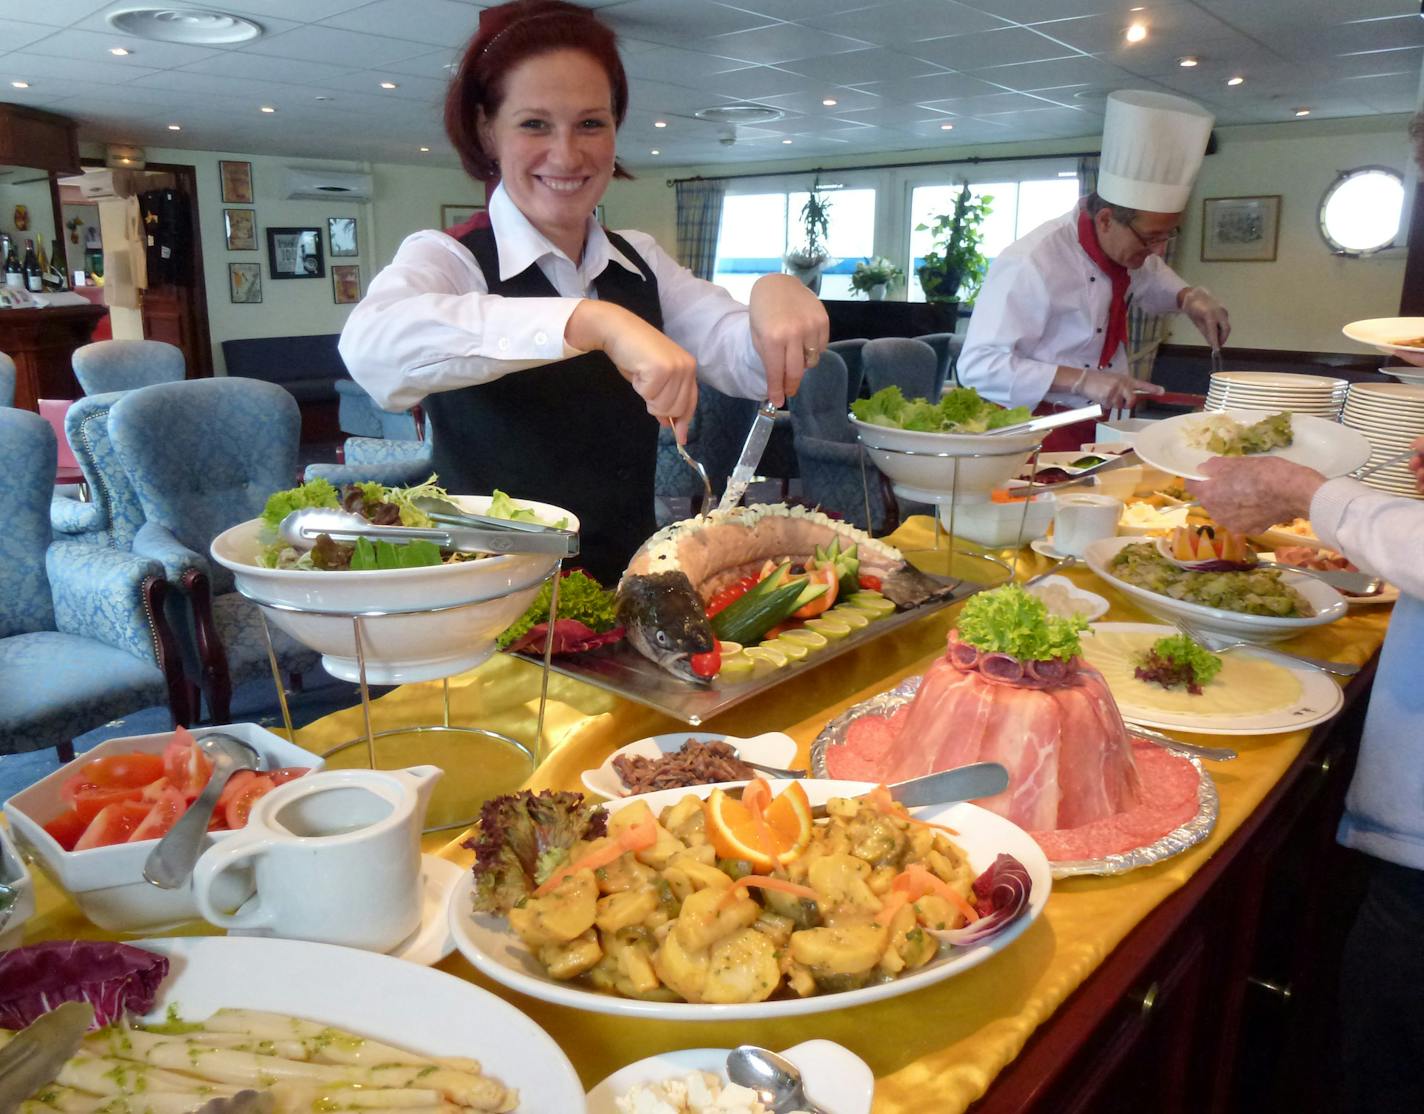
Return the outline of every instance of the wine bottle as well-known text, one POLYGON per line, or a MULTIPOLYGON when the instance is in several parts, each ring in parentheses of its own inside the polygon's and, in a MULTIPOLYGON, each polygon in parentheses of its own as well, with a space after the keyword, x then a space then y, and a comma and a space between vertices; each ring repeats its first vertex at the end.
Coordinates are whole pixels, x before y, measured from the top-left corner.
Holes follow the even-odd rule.
POLYGON ((53 241, 53 247, 50 256, 50 266, 48 278, 48 283, 56 290, 62 291, 69 288, 70 282, 67 270, 67 260, 61 240, 57 237, 53 241))
POLYGON ((40 270, 33 240, 27 239, 25 253, 22 266, 25 286, 30 292, 37 293, 42 292, 43 288, 42 274, 40 270))
POLYGON ((13 242, 11 241, 5 259, 5 283, 7 287, 16 288, 23 288, 25 284, 24 274, 16 253, 13 242))
POLYGON ((36 241, 36 252, 38 265, 42 279, 46 278, 48 274, 49 265, 41 234, 36 241))

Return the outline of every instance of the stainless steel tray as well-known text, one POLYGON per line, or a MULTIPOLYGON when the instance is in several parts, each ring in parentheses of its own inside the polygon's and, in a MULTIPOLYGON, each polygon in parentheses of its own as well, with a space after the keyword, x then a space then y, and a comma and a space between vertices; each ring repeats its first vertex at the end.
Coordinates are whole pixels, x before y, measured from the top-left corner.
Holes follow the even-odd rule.
MULTIPOLYGON (((552 658, 551 669, 561 674, 594 685, 665 713, 695 727, 718 714, 800 676, 814 668, 962 600, 987 586, 969 581, 960 581, 950 596, 872 622, 801 660, 731 685, 714 680, 707 688, 683 682, 662 670, 624 643, 590 654, 552 658)), ((542 661, 542 656, 530 652, 520 654, 528 659, 542 661)))

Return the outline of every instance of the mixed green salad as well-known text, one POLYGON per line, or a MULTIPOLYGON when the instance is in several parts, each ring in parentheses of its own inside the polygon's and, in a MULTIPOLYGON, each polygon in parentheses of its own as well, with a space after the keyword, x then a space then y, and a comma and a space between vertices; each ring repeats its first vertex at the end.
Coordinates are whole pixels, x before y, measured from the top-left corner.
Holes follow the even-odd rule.
POLYGON ((1110 571, 1125 582, 1171 598, 1210 607, 1247 614, 1287 618, 1300 618, 1315 615, 1312 606, 1299 592, 1282 580, 1280 571, 1273 568, 1211 572, 1185 570, 1163 556, 1152 542, 1128 544, 1111 559, 1110 571))
POLYGON ((1159 639, 1136 659, 1134 674, 1138 679, 1156 683, 1167 689, 1184 688, 1193 695, 1200 695, 1206 685, 1210 684, 1222 667, 1220 658, 1185 635, 1175 635, 1159 639))
POLYGON ((937 403, 921 398, 907 400, 898 386, 890 386, 866 398, 853 401, 851 408, 856 419, 869 424, 910 431, 968 434, 980 433, 1028 420, 1031 414, 1026 407, 1006 408, 980 397, 975 388, 959 387, 948 390, 937 403))

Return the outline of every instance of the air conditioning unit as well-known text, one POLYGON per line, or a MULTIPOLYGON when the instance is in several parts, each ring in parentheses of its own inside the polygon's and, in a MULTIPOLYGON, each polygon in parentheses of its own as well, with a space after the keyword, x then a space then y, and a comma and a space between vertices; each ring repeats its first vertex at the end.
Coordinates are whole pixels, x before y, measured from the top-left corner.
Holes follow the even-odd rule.
POLYGON ((95 201, 133 196, 141 191, 140 176, 131 170, 102 168, 86 168, 82 176, 77 177, 77 184, 80 192, 86 200, 95 201))
POLYGON ((286 171, 283 194, 286 199, 299 200, 331 200, 366 201, 371 199, 373 190, 373 180, 368 174, 290 167, 286 171))

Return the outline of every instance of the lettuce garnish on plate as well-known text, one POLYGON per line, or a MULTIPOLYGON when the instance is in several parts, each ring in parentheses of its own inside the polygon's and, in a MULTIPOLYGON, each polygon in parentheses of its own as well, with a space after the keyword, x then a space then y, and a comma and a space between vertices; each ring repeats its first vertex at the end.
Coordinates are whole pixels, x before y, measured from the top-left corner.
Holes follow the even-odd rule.
POLYGON ((1010 584, 974 595, 964 604, 957 621, 959 638, 984 653, 1005 653, 1021 661, 1071 660, 1080 653, 1079 633, 1088 628, 1088 621, 1080 615, 1065 618, 1051 615, 1043 601, 1017 585, 1010 584))

